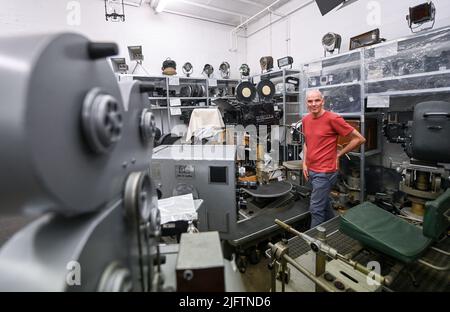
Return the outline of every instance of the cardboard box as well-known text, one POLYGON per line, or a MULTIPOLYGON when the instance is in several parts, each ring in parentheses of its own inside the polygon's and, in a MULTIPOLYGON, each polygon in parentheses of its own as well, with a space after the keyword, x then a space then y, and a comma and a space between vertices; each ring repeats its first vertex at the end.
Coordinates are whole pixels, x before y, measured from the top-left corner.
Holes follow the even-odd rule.
MULTIPOLYGON (((371 118, 366 119, 365 134, 362 135, 366 138, 365 149, 367 151, 377 149, 378 139, 378 134, 377 119, 371 118)), ((360 120, 345 119, 351 126, 361 133, 361 129, 360 120)), ((339 136, 338 139, 338 145, 346 146, 350 140, 346 138, 339 136)), ((360 152, 360 146, 352 151, 353 152, 360 152)))
POLYGON ((183 233, 181 237, 176 269, 177 287, 177 291, 182 292, 225 292, 224 261, 218 232, 202 232, 193 234, 183 233))

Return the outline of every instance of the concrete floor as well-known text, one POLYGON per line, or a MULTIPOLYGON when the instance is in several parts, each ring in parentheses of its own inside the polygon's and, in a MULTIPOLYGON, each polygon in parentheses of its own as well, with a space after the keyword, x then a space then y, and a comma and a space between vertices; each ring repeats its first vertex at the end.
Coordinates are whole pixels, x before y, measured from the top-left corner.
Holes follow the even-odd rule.
MULTIPOLYGON (((249 264, 245 273, 239 273, 243 285, 246 292, 271 292, 271 272, 268 267, 270 261, 266 258, 262 258, 259 264, 253 265, 249 264)), ((290 271, 290 279, 285 289, 286 292, 313 292, 315 288, 314 284, 301 273, 289 265, 290 271)), ((301 264, 312 272, 314 272, 315 263, 309 259, 304 259, 301 264)), ((276 291, 281 292, 281 281, 277 280, 276 291)), ((312 259, 312 257, 307 257, 312 259)))
POLYGON ((244 287, 246 292, 266 292, 270 291, 270 270, 268 269, 269 259, 263 258, 258 264, 254 265, 249 264, 245 273, 240 273, 244 287))
MULTIPOLYGON (((271 271, 268 269, 269 259, 264 258, 256 265, 249 265, 245 273, 241 273, 241 277, 246 291, 251 292, 267 292, 271 291, 271 271)), ((301 273, 289 264, 288 267, 290 271, 290 278, 285 287, 285 292, 315 292, 315 284, 312 282, 301 273)), ((301 264, 311 272, 315 271, 314 257, 308 252, 308 256, 303 258, 302 258, 301 264)), ((282 287, 280 279, 276 281, 276 291, 280 292, 282 287)))

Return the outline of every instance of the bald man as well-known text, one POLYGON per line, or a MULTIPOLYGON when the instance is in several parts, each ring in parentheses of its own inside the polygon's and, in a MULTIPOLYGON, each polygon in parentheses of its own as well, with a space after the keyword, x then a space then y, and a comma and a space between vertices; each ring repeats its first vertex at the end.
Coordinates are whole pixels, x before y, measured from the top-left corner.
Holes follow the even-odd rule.
POLYGON ((305 143, 303 147, 303 153, 304 157, 303 166, 303 173, 305 177, 312 185, 312 189, 310 205, 311 221, 311 228, 316 226, 334 217, 334 213, 332 209, 329 197, 332 186, 336 183, 340 157, 348 152, 365 143, 365 138, 339 115, 324 109, 324 101, 323 96, 319 90, 312 90, 307 93, 306 105, 310 114, 303 117, 302 121, 303 131, 305 138, 305 143), (348 137, 350 141, 342 150, 338 151, 337 146, 338 136, 348 137))

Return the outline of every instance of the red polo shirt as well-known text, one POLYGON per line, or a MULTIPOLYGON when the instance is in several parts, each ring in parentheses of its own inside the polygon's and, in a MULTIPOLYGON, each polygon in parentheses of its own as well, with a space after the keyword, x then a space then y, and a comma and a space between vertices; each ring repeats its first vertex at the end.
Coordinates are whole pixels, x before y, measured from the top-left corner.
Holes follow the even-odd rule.
POLYGON ((334 172, 338 169, 336 168, 337 152, 337 140, 339 135, 344 137, 350 134, 354 129, 339 115, 333 112, 325 111, 324 114, 317 118, 313 118, 312 114, 305 115, 302 120, 303 132, 305 136, 305 140, 307 149, 306 162, 308 169, 317 172, 334 172))

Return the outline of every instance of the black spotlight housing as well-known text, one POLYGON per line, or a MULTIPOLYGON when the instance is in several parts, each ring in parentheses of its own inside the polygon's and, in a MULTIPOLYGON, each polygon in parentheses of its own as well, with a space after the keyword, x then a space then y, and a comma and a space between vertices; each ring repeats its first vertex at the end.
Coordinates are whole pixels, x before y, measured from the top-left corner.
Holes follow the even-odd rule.
POLYGON ((212 73, 213 75, 214 70, 213 66, 209 64, 205 64, 202 72, 206 77, 211 78, 212 73))
POLYGON ((324 56, 326 56, 328 51, 328 53, 332 53, 336 50, 338 50, 338 54, 340 49, 342 39, 340 35, 332 32, 329 32, 323 36, 322 39, 322 43, 324 50, 324 56))
POLYGON ((277 60, 278 68, 281 69, 285 67, 287 67, 292 68, 293 60, 294 59, 290 56, 286 56, 286 57, 281 58, 277 60))
POLYGON ((193 66, 190 62, 186 62, 183 66, 182 68, 183 72, 186 76, 186 77, 190 77, 190 76, 193 72, 193 66))
POLYGON ((246 65, 245 63, 241 65, 239 69, 240 75, 241 75, 241 79, 244 78, 246 78, 250 76, 250 68, 247 63, 246 65))
POLYGON ((230 76, 230 65, 229 63, 224 61, 220 64, 219 69, 221 76, 224 79, 228 79, 230 76))
POLYGON ((435 21, 435 16, 436 10, 433 2, 429 1, 430 2, 423 3, 413 7, 409 7, 409 13, 406 17, 409 27, 413 33, 417 31, 415 30, 424 24, 428 22, 432 22, 431 26, 427 27, 428 28, 421 29, 421 31, 433 28, 435 21))

